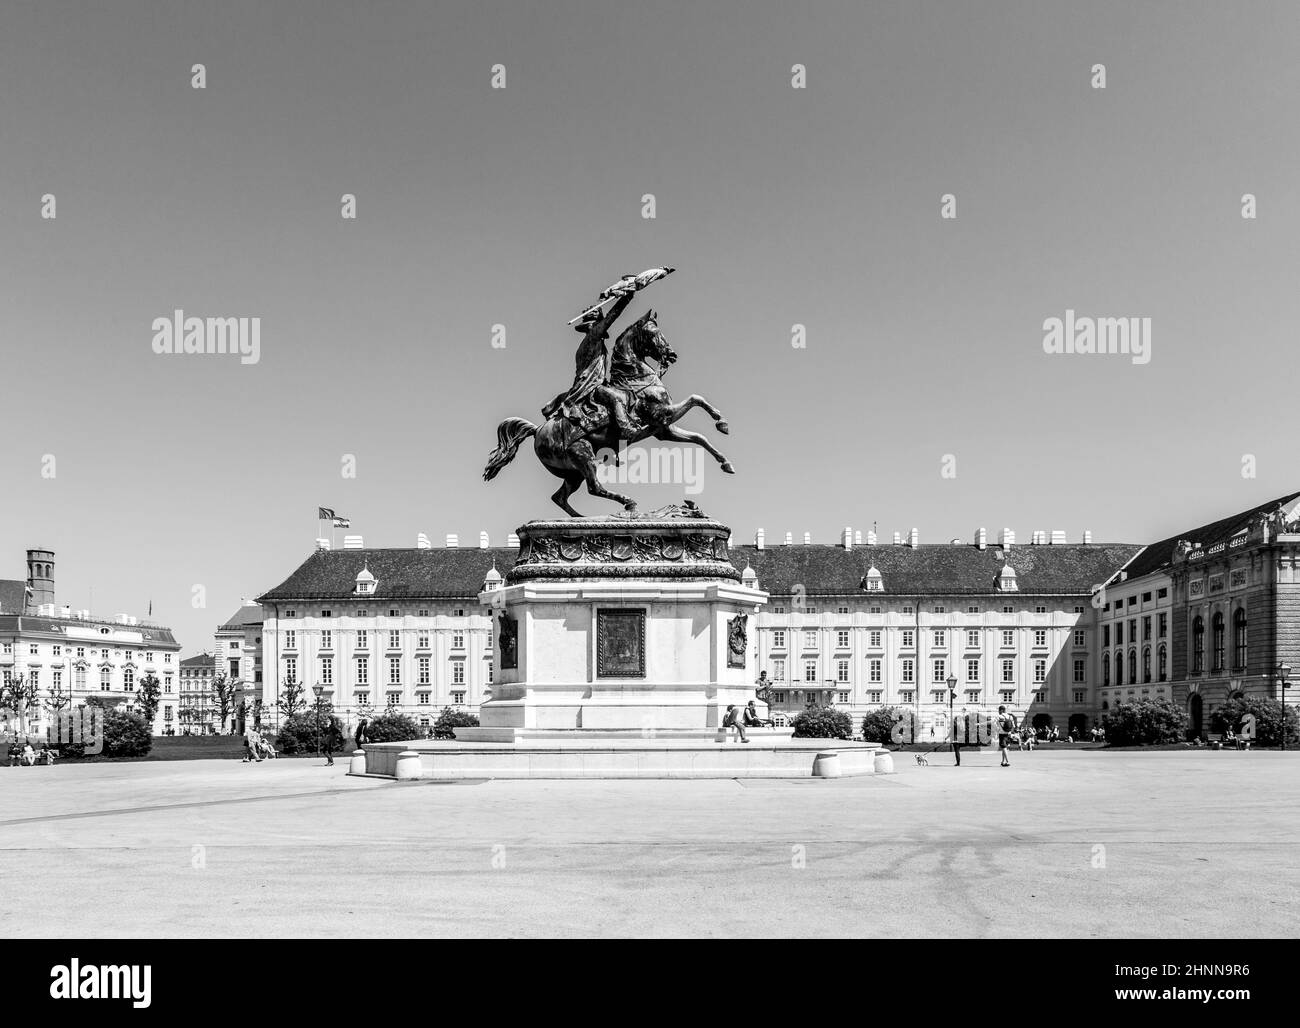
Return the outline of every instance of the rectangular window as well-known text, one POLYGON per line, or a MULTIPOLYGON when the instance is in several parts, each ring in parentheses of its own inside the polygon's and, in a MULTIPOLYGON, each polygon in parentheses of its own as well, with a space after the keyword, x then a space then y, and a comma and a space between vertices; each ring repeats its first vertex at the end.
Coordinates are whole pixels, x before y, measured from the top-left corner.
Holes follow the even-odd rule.
POLYGON ((1086 681, 1086 662, 1082 659, 1075 659, 1073 662, 1073 681, 1076 683, 1081 683, 1086 681))
POLYGON ((968 682, 978 682, 980 679, 980 662, 978 658, 966 660, 966 667, 967 671, 966 676, 968 682))
POLYGON ((393 707, 400 705, 401 701, 401 692, 391 691, 387 693, 387 702, 388 706, 393 707))
POLYGON ((1001 633, 1001 644, 1003 649, 1007 649, 1014 648, 1014 630, 1003 630, 1001 633))
POLYGON ((838 702, 842 703, 846 703, 850 702, 850 692, 842 692, 844 691, 838 693, 838 702))
POLYGON ((358 657, 356 660, 356 684, 361 685, 368 685, 368 657, 358 657))
POLYGON ((291 681, 297 682, 297 657, 285 657, 285 679, 291 681))
POLYGON ((1138 642, 1137 625, 1137 618, 1129 619, 1129 636, 1130 642, 1138 642))
POLYGON ((1124 625, 1123 621, 1116 621, 1114 625, 1115 629, 1115 639, 1116 645, 1122 645, 1124 642, 1124 625))
POLYGON ((363 629, 356 632, 356 648, 360 650, 365 650, 369 648, 368 643, 368 631, 363 629))
POLYGON ((837 681, 843 683, 849 682, 849 660, 839 660, 837 663, 837 681))
POLYGON ((296 630, 286 630, 284 633, 284 648, 287 650, 296 650, 296 630))
POLYGON ((107 668, 103 668, 100 673, 100 685, 101 691, 106 692, 110 691, 111 685, 111 671, 107 668))
POLYGON ((836 609, 838 614, 848 614, 850 609, 846 606, 840 606, 836 609))
POLYGON ((932 702, 939 703, 945 703, 948 699, 947 691, 941 689, 939 690, 932 690, 932 702))
POLYGON ((1142 618, 1142 636, 1144 641, 1148 641, 1151 639, 1152 627, 1152 619, 1149 615, 1142 618))
POLYGON ((1039 648, 1046 647, 1047 643, 1047 634, 1046 630, 1034 630, 1034 647, 1039 648))
POLYGON ((872 683, 882 683, 882 661, 878 658, 874 658, 869 661, 869 681, 872 683))
POLYGON ((1000 692, 1001 700, 1004 704, 1014 703, 1015 698, 1015 690, 1003 690, 1000 692))
POLYGON ((1036 659, 1034 662, 1034 683, 1043 683, 1046 679, 1047 662, 1043 659, 1036 659))
POLYGON ((1086 690, 1073 690, 1073 699, 1076 704, 1086 702, 1086 690))
POLYGON ((400 684, 401 680, 401 657, 389 657, 389 684, 400 684))
POLYGON ((1168 594, 1168 588, 1160 588, 1157 592, 1157 598, 1162 599, 1167 598, 1168 594))
POLYGON ((946 659, 942 658, 935 658, 932 663, 932 668, 933 674, 932 681, 938 682, 946 680, 946 669, 947 671, 946 659))
POLYGON ((901 631, 901 647, 909 649, 914 647, 914 631, 910 629, 906 629, 901 631))
POLYGON ((902 607, 902 614, 906 616, 910 616, 914 614, 914 609, 911 604, 907 604, 902 607))
POLYGON ((772 649, 785 649, 786 645, 786 635, 785 630, 773 630, 772 639, 772 649))
POLYGON ((1004 659, 1001 663, 1001 682, 1010 684, 1014 682, 1014 660, 1008 659, 1004 659))
POLYGON ((455 705, 462 705, 465 701, 465 691, 452 691, 452 700, 455 705))
POLYGON ((465 660, 452 660, 452 684, 464 684, 465 680, 465 660))
POLYGON ((880 630, 871 630, 869 633, 869 644, 870 648, 877 649, 881 648, 882 642, 882 634, 880 630))
POLYGON ((907 683, 912 683, 914 680, 914 669, 915 663, 912 658, 907 658, 902 660, 901 665, 901 681, 907 683))
POLYGON ((901 703, 908 704, 913 704, 915 697, 915 690, 901 690, 899 694, 901 703))
POLYGON ((772 661, 773 671, 773 679, 776 681, 785 681, 786 662, 785 659, 775 659, 772 661))
POLYGON ((418 617, 430 617, 430 608, 418 608, 416 613, 418 617))
POLYGON ((426 691, 417 693, 417 700, 420 705, 428 705, 430 700, 430 693, 426 691))
POLYGON ((333 657, 326 656, 321 658, 321 685, 333 685, 333 657))
POLYGON ((1047 610, 1046 606, 1042 605, 1035 606, 1035 613, 1040 614, 1046 614, 1047 610))
POLYGON ((451 645, 453 649, 465 649, 465 635, 463 631, 457 630, 452 632, 452 640, 451 645))
POLYGON ((452 612, 452 616, 457 617, 465 617, 465 608, 454 608, 452 612))
POLYGON ((426 656, 418 657, 417 663, 418 673, 418 684, 425 685, 430 684, 430 658, 426 656))
POLYGON ((967 703, 974 704, 980 703, 981 699, 981 691, 977 689, 968 689, 965 694, 967 703))
POLYGON ((946 613, 946 606, 942 605, 935 605, 933 608, 933 613, 937 614, 941 614, 946 613))
POLYGON ((980 634, 979 630, 967 630, 966 635, 966 644, 968 649, 979 649, 980 645, 980 634))
POLYGON ((320 616, 323 618, 332 618, 332 609, 322 609, 320 616))
POLYGON ((837 630, 837 640, 836 644, 838 649, 849 649, 849 638, 850 634, 848 630, 837 630))
POLYGON ((1075 648, 1084 648, 1086 644, 1086 630, 1078 629, 1073 632, 1073 643, 1075 648))
POLYGON ((1167 613, 1160 613, 1158 616, 1158 634, 1159 638, 1166 638, 1168 629, 1167 613))
POLYGON ((285 612, 285 617, 288 619, 296 618, 296 610, 292 608, 287 608, 285 612))
POLYGON ((815 682, 817 677, 817 663, 814 661, 804 661, 804 682, 815 682))
POLYGON ((430 649, 430 634, 426 631, 422 631, 417 634, 417 649, 430 649))
POLYGON ((1102 645, 1107 648, 1110 644, 1110 625, 1103 625, 1103 632, 1102 645))
POLYGON ((401 649, 401 635, 400 631, 394 630, 390 630, 388 634, 388 649, 401 649))
POLYGON ((329 650, 333 649, 332 640, 332 630, 322 630, 320 646, 322 650, 329 650))
POLYGON ((369 692, 364 690, 354 692, 354 700, 357 705, 365 705, 369 703, 369 692))
POLYGON ((393 618, 400 617, 401 613, 399 608, 389 608, 388 612, 388 616, 393 618))
POLYGON ((804 640, 803 645, 805 650, 815 650, 818 648, 817 631, 805 631, 803 634, 804 640))
POLYGON ((980 608, 978 604, 967 605, 966 612, 969 614, 977 614, 980 612, 980 608))
POLYGON ((873 703, 881 703, 883 695, 882 691, 877 690, 868 692, 868 702, 873 703))
POLYGON ((932 632, 932 643, 934 648, 942 648, 946 647, 946 630, 939 629, 932 632))

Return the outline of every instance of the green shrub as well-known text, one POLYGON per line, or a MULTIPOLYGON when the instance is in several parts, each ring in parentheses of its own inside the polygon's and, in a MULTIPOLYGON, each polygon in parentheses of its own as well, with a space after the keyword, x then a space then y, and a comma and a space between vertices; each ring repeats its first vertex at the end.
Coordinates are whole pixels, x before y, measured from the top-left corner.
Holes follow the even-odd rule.
MULTIPOLYGON (((97 703, 90 705, 103 707, 103 745, 99 755, 107 757, 146 757, 154 744, 150 724, 140 715, 128 713, 117 708, 97 703)), ((87 752, 88 739, 79 743, 66 743, 59 747, 60 756, 75 758, 96 754, 87 752)))
POLYGON ((367 726, 365 732, 366 741, 372 743, 409 741, 424 738, 425 732, 412 717, 398 713, 384 713, 374 718, 367 726))
POLYGON ((1184 740, 1188 721, 1186 713, 1171 702, 1142 700, 1137 702, 1120 704, 1102 715, 1102 725, 1106 734, 1106 742, 1113 746, 1133 746, 1175 743, 1184 740))
POLYGON ((475 715, 445 707, 433 725, 434 739, 454 739, 454 729, 465 727, 480 727, 479 718, 475 715))
POLYGON ((852 732, 852 721, 848 714, 831 707, 815 706, 804 709, 791 719, 795 738, 850 739, 852 732))
POLYGON ((869 712, 864 718, 862 724, 863 741, 897 745, 901 742, 914 741, 917 726, 914 722, 915 713, 911 708, 887 706, 869 712), (901 725, 900 738, 894 738, 896 725, 901 725))
POLYGON ((292 714, 284 720, 276 739, 276 748, 286 755, 316 752, 318 723, 322 749, 328 744, 330 749, 335 752, 342 750, 345 744, 344 726, 339 718, 331 713, 322 713, 318 721, 314 709, 292 714))
POLYGON ((1300 743, 1300 716, 1295 707, 1287 707, 1284 714, 1282 702, 1264 697, 1246 697, 1241 699, 1231 700, 1213 711, 1210 720, 1210 730, 1215 733, 1223 734, 1230 728, 1236 735, 1241 735, 1243 724, 1248 715, 1254 717, 1254 744, 1262 746, 1278 746, 1282 738, 1282 727, 1285 716, 1287 744, 1300 743))

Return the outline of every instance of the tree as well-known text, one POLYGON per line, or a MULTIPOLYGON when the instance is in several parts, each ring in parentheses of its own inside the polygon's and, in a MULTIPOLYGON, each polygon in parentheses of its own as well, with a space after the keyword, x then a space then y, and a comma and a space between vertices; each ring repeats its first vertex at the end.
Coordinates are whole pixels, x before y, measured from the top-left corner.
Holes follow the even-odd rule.
POLYGON ((1300 743, 1300 718, 1295 707, 1284 708, 1281 702, 1272 698, 1251 696, 1229 701, 1212 712, 1210 720, 1210 731, 1223 734, 1230 728, 1236 735, 1244 735, 1243 728, 1249 718, 1253 718, 1253 741, 1256 745, 1270 747, 1280 745, 1284 718, 1286 725, 1286 740, 1288 744, 1300 743))
POLYGON ((369 722, 366 731, 366 741, 374 743, 407 741, 422 738, 423 733, 418 724, 413 718, 405 714, 386 712, 369 722))
POLYGON ((319 722, 315 710, 301 710, 289 716, 282 725, 276 739, 277 746, 284 754, 311 753, 316 752, 318 730, 322 745, 328 744, 333 752, 344 749, 346 739, 342 722, 332 711, 331 705, 322 703, 319 722))
POLYGON ((72 700, 70 692, 65 690, 61 682, 51 686, 42 702, 53 724, 57 727, 61 712, 71 706, 72 700))
POLYGON ((219 723, 218 730, 219 734, 225 731, 227 719, 231 716, 234 706, 235 684, 224 675, 219 675, 212 681, 212 694, 216 704, 215 710, 219 715, 219 723))
POLYGON ((454 730, 461 727, 479 727, 480 723, 478 717, 467 712, 454 710, 444 706, 433 727, 433 734, 435 739, 451 739, 455 737, 454 730))
POLYGON ((140 680, 137 697, 137 703, 139 712, 151 729, 153 725, 160 705, 161 689, 159 680, 154 674, 148 673, 140 680))
POLYGON ((915 714, 913 708, 887 706, 870 711, 865 715, 862 725, 863 741, 885 744, 909 743, 915 740, 917 726, 913 722, 915 714), (900 726, 897 740, 894 736, 896 726, 900 726))
POLYGON ((290 677, 283 683, 280 697, 276 704, 281 713, 286 719, 291 718, 305 709, 307 705, 304 697, 306 691, 305 687, 297 682, 295 678, 290 677))
POLYGON ((795 738, 814 738, 849 739, 852 734, 852 721, 847 713, 828 706, 812 706, 796 714, 791 720, 795 738))
POLYGON ((262 720, 264 712, 264 702, 261 696, 257 696, 253 701, 251 709, 252 710, 253 726, 255 731, 260 731, 262 726, 262 720))
MULTIPOLYGON (((102 755, 108 757, 146 757, 152 746, 151 726, 140 715, 125 712, 117 708, 90 702, 94 697, 88 697, 86 706, 104 706, 103 725, 103 742, 102 755)), ((61 748, 61 756, 84 757, 85 742, 66 743, 61 748)))
POLYGON ((1133 746, 1167 744, 1182 741, 1187 731, 1187 714, 1170 702, 1141 700, 1133 703, 1120 703, 1101 717, 1107 744, 1114 746, 1133 746))
POLYGON ((20 734, 27 735, 27 717, 30 711, 37 707, 39 686, 26 675, 13 676, 7 675, 0 689, 0 707, 14 712, 18 716, 20 734))

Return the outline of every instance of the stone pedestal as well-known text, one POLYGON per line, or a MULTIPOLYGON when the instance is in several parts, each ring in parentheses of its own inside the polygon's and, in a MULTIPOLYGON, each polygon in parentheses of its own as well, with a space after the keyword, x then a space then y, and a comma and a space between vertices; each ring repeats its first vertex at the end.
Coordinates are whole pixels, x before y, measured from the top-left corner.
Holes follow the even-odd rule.
POLYGON ((755 696, 754 616, 768 597, 752 581, 746 582, 728 559, 728 527, 704 517, 615 517, 533 521, 519 528, 520 555, 498 586, 491 584, 479 597, 494 617, 494 676, 491 699, 480 705, 481 728, 457 730, 459 742, 514 742, 572 732, 586 737, 605 732, 612 738, 715 738, 729 705, 742 706, 755 696))

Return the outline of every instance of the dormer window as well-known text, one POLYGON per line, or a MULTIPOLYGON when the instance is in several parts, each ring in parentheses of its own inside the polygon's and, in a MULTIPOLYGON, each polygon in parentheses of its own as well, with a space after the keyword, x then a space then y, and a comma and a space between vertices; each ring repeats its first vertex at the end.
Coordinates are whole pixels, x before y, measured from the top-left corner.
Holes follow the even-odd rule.
POLYGON ((861 587, 864 591, 871 592, 882 592, 884 588, 882 576, 878 569, 872 566, 864 576, 861 583, 861 587))
POLYGON ((996 589, 999 591, 1018 591, 1018 585, 1016 572, 1009 564, 1005 564, 999 573, 996 583, 996 589))
POLYGON ((375 593, 377 583, 374 575, 368 570, 368 562, 363 567, 362 571, 356 576, 356 593, 359 595, 371 595, 375 593))

